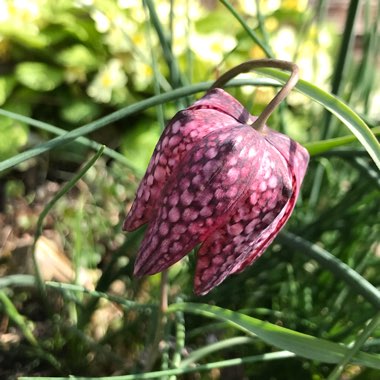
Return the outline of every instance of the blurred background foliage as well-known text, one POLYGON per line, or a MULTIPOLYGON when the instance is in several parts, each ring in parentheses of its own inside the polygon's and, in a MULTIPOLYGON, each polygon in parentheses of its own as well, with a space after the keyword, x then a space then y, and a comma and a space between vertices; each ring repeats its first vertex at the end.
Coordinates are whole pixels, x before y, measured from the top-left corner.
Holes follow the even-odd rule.
MULTIPOLYGON (((280 0, 260 1, 238 0, 230 2, 258 39, 253 39, 228 9, 225 1, 51 0, 0 0, 0 108, 70 130, 134 103, 188 84, 213 80, 226 70, 246 60, 270 57, 294 61, 301 67, 301 78, 337 95, 361 115, 372 129, 380 126, 379 52, 380 7, 377 1, 280 0)), ((46 205, 87 159, 90 151, 79 143, 70 143, 34 158, 0 174, 0 274, 3 278, 0 303, 0 377, 12 379, 20 375, 74 375, 102 376, 176 367, 197 349, 238 336, 237 330, 223 324, 180 313, 169 319, 164 332, 164 343, 155 357, 151 351, 158 319, 159 275, 137 280, 132 275, 133 262, 143 231, 139 230, 126 236, 121 233, 121 223, 165 123, 180 109, 194 101, 199 96, 188 96, 122 119, 92 133, 90 138, 122 153, 129 164, 101 157, 56 205, 45 220, 43 235, 37 242, 35 257, 43 279, 79 285, 78 291, 52 288, 40 293, 28 276, 34 275, 31 250, 38 217, 46 205), (124 306, 88 295, 81 287, 120 296, 132 303, 124 306)), ((365 324, 378 310, 333 273, 280 237, 257 263, 238 276, 233 276, 206 297, 198 298, 192 294, 193 255, 175 265, 169 273, 171 302, 182 300, 210 303, 318 337, 349 344, 353 342, 365 324)), ((378 287, 380 262, 379 172, 358 142, 313 157, 297 207, 286 228, 309 241, 318 244, 378 287)), ((286 103, 270 120, 270 126, 303 143, 348 135, 347 129, 312 100, 294 91, 286 103)), ((271 362, 267 361, 183 376, 190 379, 325 379, 335 366, 297 357, 271 362)), ((0 162, 53 137, 50 133, 0 114, 0 162)), ((255 337, 248 342, 213 351, 196 362, 203 363, 270 352, 273 348, 255 337)), ((228 90, 254 114, 259 113, 275 94, 273 87, 242 86, 228 90)), ((344 379, 376 379, 380 372, 355 365, 345 367, 344 379)), ((368 352, 380 352, 380 332, 378 328, 362 348, 368 352)), ((251 73, 240 78, 254 78, 251 73)))

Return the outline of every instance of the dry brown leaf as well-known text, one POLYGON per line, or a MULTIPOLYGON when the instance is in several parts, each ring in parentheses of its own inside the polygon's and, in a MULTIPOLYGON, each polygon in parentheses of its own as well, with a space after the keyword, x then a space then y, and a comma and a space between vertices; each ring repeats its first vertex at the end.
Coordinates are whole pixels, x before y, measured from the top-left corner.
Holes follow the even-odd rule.
POLYGON ((46 281, 53 280, 61 282, 72 282, 75 278, 75 273, 72 264, 65 254, 60 249, 56 242, 43 236, 41 236, 37 241, 35 248, 35 256, 42 279, 46 281))
MULTIPOLYGON (((37 241, 35 248, 35 255, 36 259, 42 279, 46 281, 56 280, 54 281, 69 283, 75 280, 76 273, 72 263, 59 246, 55 240, 50 239, 45 236, 41 236, 37 241)), ((96 283, 99 277, 100 272, 97 270, 92 270, 84 268, 79 268, 78 277, 75 282, 90 290, 94 290, 96 283)))

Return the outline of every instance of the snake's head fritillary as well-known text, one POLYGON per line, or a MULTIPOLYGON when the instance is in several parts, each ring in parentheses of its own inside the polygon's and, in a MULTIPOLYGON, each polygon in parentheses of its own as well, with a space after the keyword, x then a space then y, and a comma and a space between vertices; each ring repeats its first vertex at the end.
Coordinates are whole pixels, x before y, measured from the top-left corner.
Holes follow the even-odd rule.
POLYGON ((131 231, 148 222, 148 227, 139 251, 135 265, 135 275, 155 274, 167 268, 182 258, 200 243, 194 285, 196 294, 206 294, 231 274, 242 270, 259 257, 273 240, 290 216, 296 201, 309 159, 307 150, 287 136, 265 127, 259 132, 250 125, 256 119, 235 99, 223 90, 217 88, 208 92, 205 96, 188 108, 178 113, 167 126, 156 147, 131 209, 124 223, 124 230, 131 231))

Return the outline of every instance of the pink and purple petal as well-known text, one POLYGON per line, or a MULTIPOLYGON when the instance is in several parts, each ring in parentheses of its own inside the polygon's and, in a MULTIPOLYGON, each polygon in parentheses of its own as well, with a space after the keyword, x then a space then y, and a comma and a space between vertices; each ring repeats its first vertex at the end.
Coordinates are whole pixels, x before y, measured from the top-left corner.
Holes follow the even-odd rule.
POLYGON ((205 136, 214 131, 225 127, 232 124, 236 125, 236 121, 245 119, 249 115, 242 105, 231 96, 220 89, 215 89, 199 100, 190 108, 179 112, 166 127, 164 132, 157 144, 145 174, 138 188, 136 196, 129 213, 124 222, 123 229, 127 231, 132 231, 144 224, 148 222, 154 208, 159 199, 164 186, 174 169, 192 147, 199 143, 205 136), (212 107, 215 102, 215 108, 212 107))
POLYGON ((199 251, 194 285, 196 294, 206 294, 231 274, 241 271, 259 257, 273 240, 290 216, 296 201, 309 159, 308 151, 287 136, 265 127, 263 131, 258 132, 249 125, 256 119, 235 99, 221 89, 213 89, 187 109, 179 112, 167 126, 157 145, 130 211, 124 223, 124 230, 132 231, 148 221, 148 227, 136 260, 135 271, 137 275, 152 274, 162 271, 179 260, 198 244, 203 243, 199 251))
POLYGON ((249 192, 245 198, 240 201, 230 219, 210 236, 199 249, 194 285, 196 294, 205 294, 219 284, 228 276, 236 271, 246 260, 259 257, 265 249, 255 249, 256 247, 261 248, 261 243, 273 234, 273 227, 278 216, 284 214, 292 195, 292 176, 283 157, 272 146, 266 146, 260 166, 257 170, 257 174, 250 185, 249 192))
POLYGON ((209 134, 195 147, 184 158, 169 180, 163 191, 161 203, 149 224, 135 264, 135 273, 139 275, 156 273, 168 267, 179 260, 221 225, 225 224, 234 208, 240 199, 247 196, 248 189, 257 172, 253 167, 260 164, 263 151, 263 139, 258 139, 255 132, 249 126, 239 126, 227 128, 209 134))

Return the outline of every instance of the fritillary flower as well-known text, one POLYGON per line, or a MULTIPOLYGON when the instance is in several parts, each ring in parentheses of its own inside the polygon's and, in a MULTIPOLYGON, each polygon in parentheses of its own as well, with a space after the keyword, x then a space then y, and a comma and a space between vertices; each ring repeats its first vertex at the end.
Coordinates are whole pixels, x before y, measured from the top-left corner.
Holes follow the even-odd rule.
POLYGON ((138 189, 136 198, 124 223, 124 230, 131 231, 148 222, 148 226, 136 260, 134 273, 139 276, 158 273, 180 260, 195 247, 199 245, 194 285, 195 294, 206 294, 231 274, 239 272, 252 263, 265 251, 289 218, 296 202, 309 159, 307 150, 285 135, 270 129, 264 123, 258 128, 253 128, 259 119, 251 115, 237 100, 220 88, 213 88, 202 98, 186 109, 181 111, 170 121, 157 144, 145 175, 138 189))

